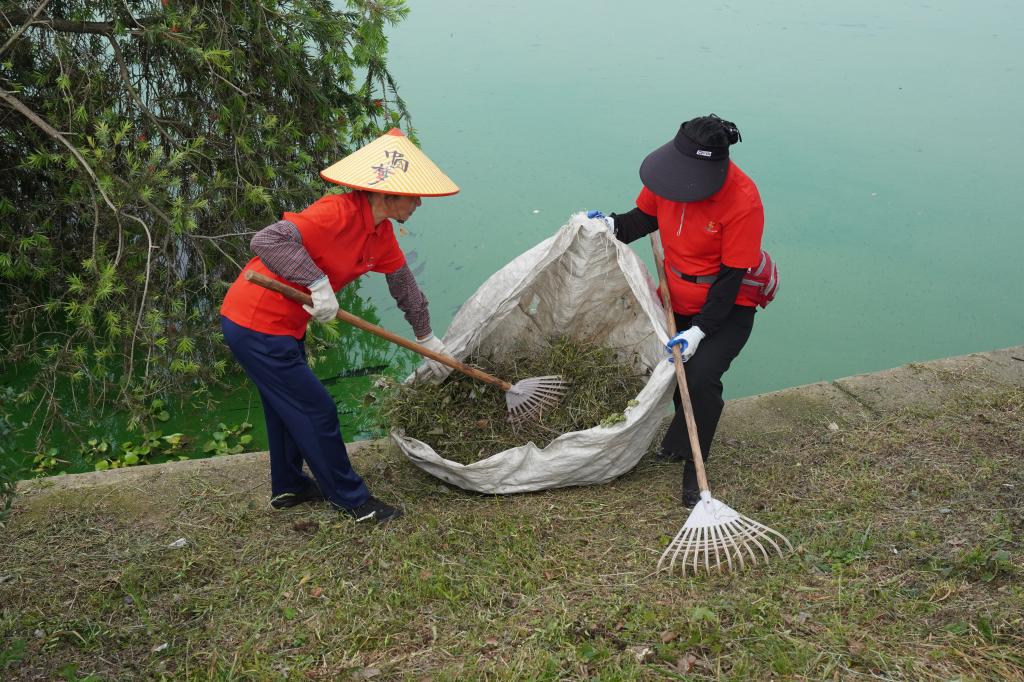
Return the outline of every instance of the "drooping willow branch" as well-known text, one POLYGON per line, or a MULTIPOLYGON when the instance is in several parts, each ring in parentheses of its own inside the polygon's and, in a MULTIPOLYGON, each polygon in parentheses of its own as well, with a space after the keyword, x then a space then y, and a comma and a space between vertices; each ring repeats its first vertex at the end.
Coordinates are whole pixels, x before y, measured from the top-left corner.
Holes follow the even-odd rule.
POLYGON ((0 98, 12 108, 20 113, 49 136, 66 147, 94 182, 106 204, 116 214, 120 213, 105 191, 94 171, 75 146, 45 120, 10 92, 0 89, 0 98))
POLYGON ((130 81, 130 76, 119 45, 114 35, 109 33, 105 35, 111 46, 115 60, 118 64, 122 81, 126 89, 141 111, 153 124, 160 133, 162 137, 170 146, 174 147, 178 146, 174 139, 168 135, 166 131, 150 109, 144 102, 133 86, 130 81))
POLYGON ((90 177, 105 202, 112 212, 120 225, 120 216, 122 215, 138 223, 146 234, 148 246, 147 250, 144 282, 141 300, 128 355, 129 367, 127 376, 131 377, 134 358, 134 349, 139 329, 141 328, 151 274, 151 267, 153 244, 151 232, 145 222, 137 216, 121 211, 113 202, 106 192, 92 168, 73 144, 39 115, 9 92, 0 89, 0 99, 27 118, 35 125, 67 148, 90 177))

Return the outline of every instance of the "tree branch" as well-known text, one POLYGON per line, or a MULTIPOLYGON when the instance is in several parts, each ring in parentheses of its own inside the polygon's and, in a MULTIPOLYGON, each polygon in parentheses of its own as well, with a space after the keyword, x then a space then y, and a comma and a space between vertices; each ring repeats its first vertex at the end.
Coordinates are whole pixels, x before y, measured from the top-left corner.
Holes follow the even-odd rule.
MULTIPOLYGON (((29 16, 28 13, 22 12, 27 18, 21 20, 12 16, 15 23, 22 20, 22 24, 3 45, 0 49, 0 56, 2 56, 13 43, 18 40, 23 33, 36 19, 49 2, 49 0, 43 0, 29 16)), ((13 15, 14 11, 9 14, 13 15)))
POLYGON ((176 142, 170 137, 152 112, 146 105, 130 82, 130 76, 120 48, 113 34, 105 34, 113 50, 114 57, 118 64, 121 78, 126 88, 141 111, 153 124, 160 133, 163 139, 172 147, 177 147, 176 142))
POLYGON ((0 88, 0 98, 12 108, 23 115, 48 135, 66 147, 92 179, 108 207, 116 214, 120 213, 103 188, 93 170, 75 146, 68 141, 65 136, 55 129, 46 121, 11 93, 0 88))
MULTIPOLYGON (((56 32, 103 35, 112 35, 115 30, 115 24, 108 21, 73 21, 46 16, 38 17, 39 8, 34 12, 30 13, 20 9, 15 9, 3 12, 3 16, 13 23, 23 23, 22 31, 33 26, 49 29, 56 32)), ((141 19, 131 18, 134 23, 143 28, 137 29, 129 29, 128 33, 132 35, 142 35, 148 28, 163 24, 163 18, 158 15, 141 19)))
MULTIPOLYGON (((51 137, 58 141, 68 149, 91 178, 107 205, 116 216, 123 215, 139 224, 145 233, 148 244, 146 262, 144 287, 129 352, 129 367, 128 376, 131 376, 134 358, 133 354, 138 332, 142 324, 150 278, 153 244, 152 235, 146 223, 135 215, 123 213, 115 206, 103 188, 93 170, 75 147, 67 139, 21 101, 5 90, 0 89, 0 98, 15 110, 22 114, 51 137)), ((126 385, 130 385, 130 378, 126 385)))
POLYGON ((31 14, 20 9, 15 9, 4 13, 7 18, 16 22, 23 22, 26 27, 39 26, 60 32, 107 35, 114 31, 114 25, 108 22, 72 21, 44 16, 38 17, 38 12, 31 14))
MULTIPOLYGON (((145 233, 147 240, 147 246, 144 285, 139 305, 139 309, 128 352, 128 368, 126 374, 127 379, 124 383, 122 394, 127 398, 134 368, 134 352, 137 339, 142 323, 151 276, 152 255, 154 248, 152 234, 145 222, 141 219, 134 215, 125 213, 125 216, 139 223, 145 233)), ((148 361, 145 373, 148 374, 148 361)))
POLYGON ((220 235, 203 235, 187 233, 186 234, 189 238, 198 239, 214 240, 227 239, 235 237, 246 236, 256 234, 257 230, 250 231, 231 233, 220 235))

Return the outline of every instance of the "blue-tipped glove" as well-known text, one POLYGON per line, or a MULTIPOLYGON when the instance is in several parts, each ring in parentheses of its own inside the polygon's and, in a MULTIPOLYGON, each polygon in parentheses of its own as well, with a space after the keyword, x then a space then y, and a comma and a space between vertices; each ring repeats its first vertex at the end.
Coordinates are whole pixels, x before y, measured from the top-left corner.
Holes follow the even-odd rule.
POLYGON ((666 345, 666 348, 669 354, 669 361, 674 362, 673 346, 679 345, 682 359, 684 363, 690 359, 695 353, 701 340, 705 337, 705 333, 697 326, 693 326, 688 329, 676 335, 670 339, 666 345))
POLYGON ((321 322, 327 322, 335 318, 339 308, 337 298, 328 278, 325 274, 309 286, 312 306, 302 305, 303 309, 315 319, 321 322))
POLYGON ((602 220, 613 235, 615 234, 614 219, 605 215, 599 210, 592 210, 587 212, 587 217, 591 219, 598 219, 602 220))

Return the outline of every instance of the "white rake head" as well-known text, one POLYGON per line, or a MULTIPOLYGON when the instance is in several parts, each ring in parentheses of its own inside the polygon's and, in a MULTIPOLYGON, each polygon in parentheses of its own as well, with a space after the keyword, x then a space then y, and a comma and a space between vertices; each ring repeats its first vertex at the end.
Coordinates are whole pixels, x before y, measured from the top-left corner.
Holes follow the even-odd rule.
POLYGON ((559 375, 550 375, 524 379, 512 385, 506 392, 506 400, 509 421, 514 423, 529 419, 539 419, 546 410, 555 406, 562 400, 568 388, 568 382, 559 375))
POLYGON ((678 564, 684 576, 688 569, 695 574, 702 569, 709 573, 713 570, 736 570, 744 568, 748 560, 753 566, 760 558, 767 561, 774 552, 783 557, 783 551, 776 539, 792 550, 792 545, 782 534, 737 512, 711 496, 709 491, 703 490, 699 501, 692 511, 686 522, 663 553, 658 563, 658 571, 673 571, 678 564))

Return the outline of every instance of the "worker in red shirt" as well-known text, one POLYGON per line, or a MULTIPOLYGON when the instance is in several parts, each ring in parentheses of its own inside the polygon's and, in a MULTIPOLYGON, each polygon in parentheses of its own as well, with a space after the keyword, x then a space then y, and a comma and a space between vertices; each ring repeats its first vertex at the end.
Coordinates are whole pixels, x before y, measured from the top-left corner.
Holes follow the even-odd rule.
MULTIPOLYGON (((326 195, 299 213, 284 212, 282 219, 258 232, 250 242, 255 255, 229 289, 221 307, 222 329, 229 348, 259 390, 266 421, 270 455, 273 509, 289 508, 307 501, 324 499, 360 521, 384 522, 402 515, 400 509, 375 498, 350 464, 333 398, 307 365, 304 339, 309 318, 328 323, 339 310, 336 292, 368 271, 384 273, 390 291, 422 346, 446 354, 444 344, 432 333, 427 300, 419 288, 394 234, 392 219, 404 224, 421 204, 421 197, 453 195, 459 188, 396 128, 321 172, 323 179, 354 189, 350 193, 326 195), (285 282, 311 295, 312 306, 301 305, 245 279, 247 269, 285 282), (312 473, 315 482, 303 473, 303 461, 312 473)), ((418 373, 443 381, 450 368, 428 360, 418 373)))
MULTIPOLYGON (((668 342, 668 351, 678 344, 684 362, 702 454, 707 457, 724 404, 722 378, 747 341, 752 329, 757 302, 741 284, 748 269, 759 265, 764 214, 756 184, 729 159, 729 147, 742 139, 735 124, 710 114, 683 123, 674 139, 647 155, 638 172, 644 185, 631 212, 607 216, 592 210, 587 216, 603 219, 618 239, 626 244, 658 230, 665 252, 665 268, 678 334, 668 342)), ((675 397, 676 413, 658 451, 661 459, 684 462, 682 503, 690 508, 699 500, 697 478, 678 392, 675 397)))

